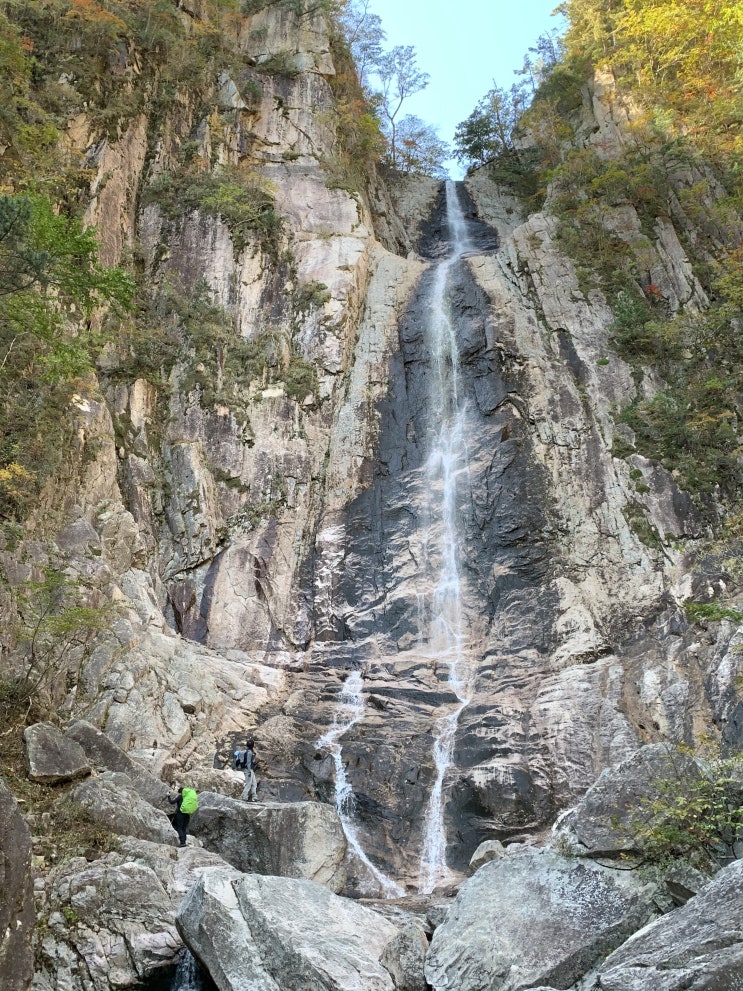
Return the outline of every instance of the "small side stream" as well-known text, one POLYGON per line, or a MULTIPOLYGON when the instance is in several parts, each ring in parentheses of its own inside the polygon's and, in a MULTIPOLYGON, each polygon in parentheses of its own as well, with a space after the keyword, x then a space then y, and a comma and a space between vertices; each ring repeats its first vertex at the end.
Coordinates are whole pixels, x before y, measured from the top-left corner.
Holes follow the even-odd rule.
POLYGON ((358 836, 355 819, 356 801, 351 785, 347 777, 343 760, 342 737, 357 723, 363 719, 365 706, 363 694, 363 679, 360 671, 354 671, 348 677, 341 688, 332 726, 317 742, 316 747, 330 751, 335 767, 335 805, 348 843, 353 853, 364 865, 377 882, 384 897, 391 898, 402 897, 405 893, 403 888, 374 865, 363 850, 358 836))

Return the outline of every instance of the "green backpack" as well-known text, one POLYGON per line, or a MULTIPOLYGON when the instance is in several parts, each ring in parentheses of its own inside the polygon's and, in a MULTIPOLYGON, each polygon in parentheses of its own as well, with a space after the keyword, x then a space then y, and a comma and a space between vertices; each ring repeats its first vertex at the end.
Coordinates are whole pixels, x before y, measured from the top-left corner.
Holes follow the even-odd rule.
POLYGON ((197 811, 198 807, 198 803, 197 794, 194 788, 184 788, 182 790, 182 798, 180 807, 180 811, 186 814, 191 814, 197 811))

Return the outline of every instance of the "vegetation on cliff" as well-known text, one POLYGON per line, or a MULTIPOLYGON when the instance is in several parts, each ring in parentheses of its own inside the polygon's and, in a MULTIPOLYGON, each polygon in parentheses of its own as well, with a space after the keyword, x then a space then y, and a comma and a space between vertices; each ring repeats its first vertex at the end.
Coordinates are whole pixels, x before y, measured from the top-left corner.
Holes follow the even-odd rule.
POLYGON ((647 863, 666 865, 677 859, 713 873, 735 856, 734 849, 743 828, 743 785, 741 781, 743 755, 724 756, 711 738, 702 738, 699 763, 690 762, 694 752, 687 746, 668 747, 670 775, 653 780, 653 795, 639 803, 630 831, 639 852, 647 863))
POLYGON ((524 62, 520 82, 509 91, 491 90, 457 132, 458 155, 474 167, 486 165, 496 179, 517 191, 532 210, 542 207, 555 218, 557 241, 574 260, 585 291, 601 289, 614 311, 613 338, 618 352, 638 369, 653 366, 665 384, 652 398, 642 395, 619 415, 633 430, 636 450, 673 470, 682 486, 701 496, 712 492, 737 502, 741 489, 741 323, 743 319, 743 255, 741 248, 743 201, 743 66, 740 49, 743 13, 738 3, 699 1, 682 5, 669 0, 628 0, 608 7, 593 0, 570 0, 561 8, 569 20, 564 38, 545 36, 524 62), (661 236, 662 222, 673 222, 709 303, 701 308, 692 299, 673 310, 633 244, 621 232, 621 209, 631 205, 641 221, 641 233, 652 242, 661 236), (628 122, 622 143, 603 148, 584 132, 582 108, 597 73, 602 73, 628 122))
POLYGON ((393 171, 446 178, 445 163, 450 154, 449 146, 439 137, 435 127, 412 114, 401 114, 409 98, 427 87, 430 77, 418 66, 416 49, 411 45, 398 45, 389 50, 382 48, 386 37, 380 18, 369 9, 369 0, 347 0, 339 4, 337 21, 342 29, 342 35, 355 63, 354 71, 366 109, 365 114, 383 140, 377 142, 377 153, 383 164, 393 171))
MULTIPOLYGON (((274 6, 296 14, 307 8, 338 12, 332 0, 200 0, 198 18, 170 0, 139 3, 114 0, 0 0, 4 20, 7 99, 0 113, 5 152, 0 152, 0 381, 3 385, 0 502, 2 561, 19 567, 0 590, 6 616, 3 646, 16 664, 16 676, 0 678, 0 709, 8 723, 0 758, 33 814, 44 814, 45 792, 25 784, 19 732, 25 721, 79 712, 102 686, 104 673, 80 674, 92 647, 109 649, 105 632, 115 627, 105 596, 127 568, 157 570, 171 549, 154 547, 161 533, 180 543, 167 565, 195 604, 191 576, 202 578, 240 526, 247 531, 279 514, 289 501, 280 458, 264 443, 263 492, 245 498, 251 410, 266 386, 280 383, 265 419, 283 404, 269 430, 290 421, 293 441, 309 426, 326 441, 332 435, 330 402, 318 414, 318 370, 301 348, 323 318, 330 291, 311 271, 300 281, 296 254, 269 184, 259 176, 250 123, 271 75, 273 113, 290 113, 282 97, 299 71, 284 51, 255 66, 233 43, 243 17, 274 6), (61 516, 54 531, 62 552, 45 569, 41 543, 14 562, 12 541, 65 457, 72 395, 101 398, 100 383, 107 389, 116 437, 107 436, 109 480, 120 470, 121 507, 132 508, 132 530, 151 541, 144 550, 132 538, 120 564, 88 538, 100 521, 83 518, 77 546, 65 561, 61 516), (112 179, 98 174, 98 149, 123 141, 137 118, 142 118, 142 169, 131 182, 131 234, 135 215, 153 237, 125 244, 119 267, 101 265, 98 241, 83 219, 92 195, 112 179), (190 417, 239 422, 236 462, 177 477, 163 471, 166 431, 184 412, 190 417), (217 290, 200 277, 210 263, 168 267, 168 253, 180 235, 217 241, 227 276, 217 290), (251 278, 268 303, 243 337, 230 310, 241 279, 251 278), (206 538, 199 534, 203 479, 236 496, 206 538), (165 523, 167 499, 146 506, 145 495, 172 484, 189 504, 165 523), (133 452, 146 473, 126 491, 126 463, 133 452), (240 110, 218 96, 225 73, 239 95, 240 110), (150 404, 134 423, 133 382, 150 404), (89 583, 64 576, 67 566, 89 568, 89 583), (76 142, 68 131, 87 132, 76 142)), ((739 220, 741 194, 738 135, 702 115, 694 128, 675 90, 665 98, 639 77, 640 61, 616 60, 569 32, 565 40, 544 39, 522 72, 531 100, 491 91, 461 133, 476 158, 532 205, 551 211, 557 241, 573 256, 585 292, 600 290, 612 302, 614 344, 636 367, 638 382, 648 364, 660 369, 665 388, 621 411, 640 451, 665 461, 694 492, 739 492, 740 325, 743 314, 739 220), (658 237, 657 221, 669 218, 685 234, 710 306, 673 311, 609 221, 626 205, 637 211, 646 238, 658 237), (604 63, 633 106, 632 141, 621 151, 604 156, 580 134, 584 86, 604 63)), ((336 24, 332 41, 336 75, 323 86, 336 102, 323 110, 335 142, 323 167, 331 185, 359 190, 384 151, 378 120, 352 65, 351 46, 336 24)), ((685 837, 706 817, 717 816, 712 831, 699 833, 702 846, 724 831, 737 834, 742 818, 718 787, 730 781, 726 765, 714 789, 687 796, 677 822, 677 793, 651 811, 663 832, 646 837, 651 850, 689 855, 685 837)), ((398 87, 398 104, 386 107, 392 166, 425 170, 426 125, 396 121, 406 71, 417 72, 404 55, 392 65, 389 95, 398 87)), ((228 617, 236 616, 274 580, 266 562, 283 554, 282 545, 269 542, 237 566, 251 584, 228 617)), ((69 808, 57 821, 75 852, 106 850, 112 839, 69 808)), ((288 514, 297 561, 306 553, 318 575, 323 551, 311 530, 319 515, 306 525, 288 514)), ((547 567, 539 514, 537 565, 524 565, 523 587, 538 600, 547 567)), ((222 439, 181 429, 178 442, 209 461, 222 439)), ((603 671, 604 632, 587 654, 566 654, 573 670, 603 671)), ((690 620, 739 620, 739 613, 701 603, 686 612, 690 620)), ((316 477, 301 463, 310 442, 289 452, 290 484, 316 477)), ((528 644, 543 627, 530 619, 523 634, 530 669, 552 647, 528 644)), ((276 142, 270 161, 286 171, 303 153, 276 142)), ((141 623, 166 616, 164 581, 141 623)), ((517 735, 537 739, 536 721, 524 705, 517 735)), ((525 545, 530 525, 518 526, 507 539, 525 545)), ((310 504, 325 481, 292 497, 310 504)), ((311 780, 290 740, 286 755, 311 780)), ((494 583, 489 616, 504 607, 494 583)), ((351 359, 342 353, 337 361, 339 382, 351 359)), ((303 614, 298 646, 311 641, 303 614)), ((279 619, 271 651, 290 623, 279 619)), ((442 695, 433 661, 433 702, 442 695)), ((153 677, 152 693, 160 696, 167 681, 153 677)), ((533 786, 549 802, 552 783, 533 786)), ((296 576, 300 564, 287 560, 284 574, 296 576)), ((487 437, 510 438, 510 423, 487 437)), ((190 713, 206 726, 214 711, 190 713)), ((363 395, 372 417, 376 392, 363 395)), ((324 193, 314 160, 307 167, 324 193)), ((180 747, 175 729, 164 746, 180 747)), ((336 235, 331 223, 316 239, 336 235)), ((501 561, 496 579, 512 570, 501 561)), ((542 501, 541 485, 529 497, 542 501)))
MULTIPOLYGON (((287 315, 280 348, 273 345, 274 331, 247 342, 235 333, 229 313, 206 298, 203 287, 177 285, 144 272, 137 245, 125 251, 118 268, 99 264, 97 233, 83 221, 92 196, 100 195, 110 177, 97 175, 98 155, 107 143, 121 142, 138 117, 146 120, 148 160, 134 201, 138 209, 154 203, 164 221, 175 229, 189 213, 219 219, 228 227, 235 252, 262 250, 290 279, 293 265, 270 185, 259 175, 251 153, 249 127, 236 128, 219 102, 219 85, 228 77, 238 85, 247 121, 256 110, 267 73, 290 74, 291 67, 266 62, 256 66, 240 47, 248 15, 273 6, 295 13, 323 11, 334 16, 337 55, 343 54, 337 3, 320 0, 310 6, 290 0, 240 3, 236 0, 205 0, 195 17, 170 0, 134 4, 125 0, 18 0, 0 3, 0 169, 0 375, 4 398, 0 408, 3 442, 0 451, 0 517, 13 521, 24 521, 65 457, 71 397, 94 388, 97 360, 105 352, 107 373, 117 379, 143 377, 168 391, 167 376, 178 359, 203 369, 188 380, 201 388, 206 405, 219 399, 233 406, 252 378, 285 378, 288 393, 302 401, 316 388, 316 374, 289 338, 298 314, 308 312, 306 286, 286 297, 287 315), (225 157, 224 145, 231 127, 242 147, 237 161, 225 157), (164 139, 172 149, 153 173, 151 166, 164 139), (197 327, 220 328, 207 343, 197 327), (174 118, 179 133, 168 132, 174 118)), ((336 81, 338 159, 363 172, 381 153, 379 125, 368 113, 348 54, 340 59, 336 81)), ((316 292, 309 308, 322 305, 316 292)))

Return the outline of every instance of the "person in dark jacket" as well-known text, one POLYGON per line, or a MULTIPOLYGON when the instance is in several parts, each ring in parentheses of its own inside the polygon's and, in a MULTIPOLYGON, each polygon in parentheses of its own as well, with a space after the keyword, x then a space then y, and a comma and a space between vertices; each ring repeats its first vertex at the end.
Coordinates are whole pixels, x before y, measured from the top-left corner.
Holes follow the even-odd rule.
POLYGON ((180 847, 185 847, 188 827, 191 815, 180 810, 183 797, 183 788, 180 788, 175 798, 171 798, 170 794, 167 797, 170 803, 176 805, 176 811, 171 819, 173 825, 178 835, 180 847))
POLYGON ((255 762, 254 741, 251 739, 247 741, 245 751, 236 751, 236 765, 244 771, 245 786, 241 798, 245 801, 255 801, 257 797, 257 783, 254 771, 255 762))

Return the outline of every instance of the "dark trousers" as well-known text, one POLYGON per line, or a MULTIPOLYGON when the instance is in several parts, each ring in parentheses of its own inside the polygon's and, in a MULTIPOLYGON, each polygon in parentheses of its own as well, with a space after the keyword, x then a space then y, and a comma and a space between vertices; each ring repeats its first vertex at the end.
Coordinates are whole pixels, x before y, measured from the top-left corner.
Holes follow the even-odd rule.
POLYGON ((180 845, 185 847, 188 827, 191 815, 178 810, 173 817, 173 825, 178 835, 180 845))

